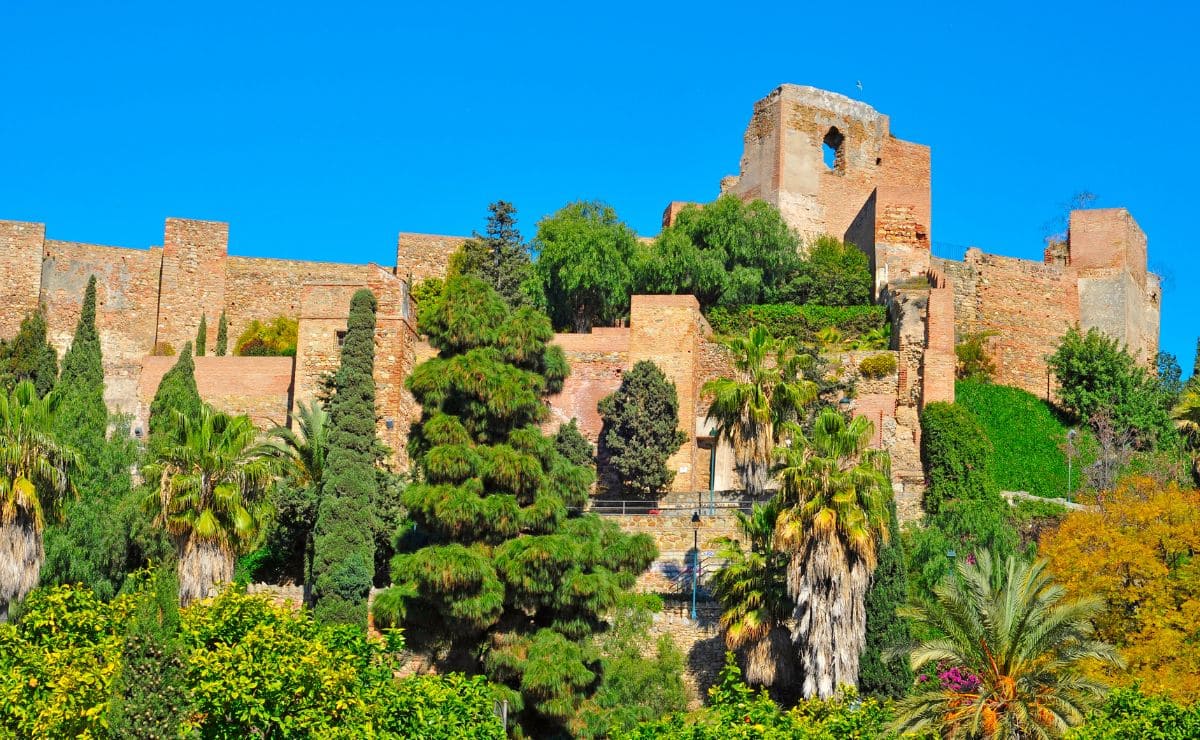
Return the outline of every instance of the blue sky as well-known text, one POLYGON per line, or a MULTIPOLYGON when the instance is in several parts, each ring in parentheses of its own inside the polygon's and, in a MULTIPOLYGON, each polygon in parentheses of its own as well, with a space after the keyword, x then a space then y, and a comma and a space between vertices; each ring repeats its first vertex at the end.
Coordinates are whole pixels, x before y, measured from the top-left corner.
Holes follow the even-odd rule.
POLYGON ((639 233, 656 234, 667 201, 713 199, 722 175, 735 173, 751 105, 783 81, 812 85, 856 96, 890 116, 895 135, 933 146, 934 253, 957 258, 968 244, 1004 254, 1039 259, 1047 226, 1076 192, 1094 191, 1101 206, 1127 206, 1149 236, 1151 267, 1165 276, 1162 347, 1177 354, 1188 373, 1200 324, 1192 320, 1194 178, 1200 164, 1194 137, 1200 109, 1194 36, 1200 12, 1181 3, 983 3, 571 4, 438 3, 351 8, 332 3, 52 3, 4 0, 0 13, 0 218, 46 222, 51 238, 142 247, 159 243, 166 216, 228 220, 233 254, 393 263, 397 231, 463 234, 481 228, 490 200, 514 201, 527 236, 538 219, 575 198, 606 199, 639 233))

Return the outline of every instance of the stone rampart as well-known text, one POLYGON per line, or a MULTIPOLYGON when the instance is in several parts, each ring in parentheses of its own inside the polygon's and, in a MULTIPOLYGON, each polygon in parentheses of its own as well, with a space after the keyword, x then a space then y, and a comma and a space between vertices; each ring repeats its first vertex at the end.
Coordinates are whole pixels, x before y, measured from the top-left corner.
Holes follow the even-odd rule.
MULTIPOLYGON (((204 401, 227 413, 247 414, 261 430, 288 425, 293 373, 293 357, 222 357, 206 356, 194 358, 197 390, 204 401)), ((142 358, 134 429, 146 432, 151 403, 163 376, 179 359, 173 356, 147 356, 142 358)))

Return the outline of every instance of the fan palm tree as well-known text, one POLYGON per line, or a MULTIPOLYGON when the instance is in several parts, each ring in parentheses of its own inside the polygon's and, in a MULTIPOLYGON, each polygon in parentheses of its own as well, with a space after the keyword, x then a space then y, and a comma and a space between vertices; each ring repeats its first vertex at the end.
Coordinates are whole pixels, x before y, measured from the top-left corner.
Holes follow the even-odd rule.
POLYGON ((747 549, 736 538, 717 539, 718 557, 727 564, 712 577, 711 585, 714 595, 724 608, 720 621, 727 647, 742 654, 746 679, 750 683, 767 687, 783 687, 793 682, 794 666, 788 623, 793 607, 786 584, 788 556, 774 547, 774 535, 779 509, 776 499, 764 505, 755 505, 750 515, 736 511, 736 524, 747 549))
POLYGON ((0 391, 0 621, 6 621, 10 604, 23 598, 36 585, 44 558, 42 535, 47 519, 56 516, 61 499, 73 491, 72 477, 80 466, 80 458, 75 449, 57 442, 51 431, 54 416, 58 409, 61 397, 53 392, 40 398, 32 381, 20 381, 9 393, 0 391))
POLYGON ((1065 601, 1065 589, 1051 581, 1044 561, 1029 563, 1010 556, 1003 565, 984 550, 976 555, 975 563, 959 561, 956 574, 948 574, 935 589, 935 603, 906 607, 898 612, 937 635, 907 651, 914 671, 933 664, 942 667, 939 678, 899 703, 896 727, 900 732, 932 729, 950 738, 1054 738, 1082 722, 1089 709, 1103 699, 1106 687, 1084 676, 1079 665, 1084 661, 1098 661, 1119 667, 1123 663, 1114 647, 1093 639, 1092 619, 1104 609, 1101 600, 1091 598, 1065 601))
POLYGON ((702 393, 713 396, 706 417, 716 424, 718 435, 733 446, 746 491, 757 496, 764 491, 768 480, 773 448, 778 439, 777 432, 785 422, 795 419, 800 408, 812 402, 817 396, 817 384, 803 378, 803 371, 812 358, 797 353, 792 339, 775 339, 762 327, 753 327, 747 336, 730 339, 725 343, 733 355, 733 366, 739 378, 717 378, 704 384, 702 393))
POLYGON ((235 555, 245 552, 258 533, 268 508, 263 501, 274 469, 264 447, 256 444, 257 431, 247 416, 230 416, 204 405, 195 417, 174 412, 174 424, 161 448, 153 452, 153 460, 143 468, 143 477, 153 484, 147 502, 157 521, 173 537, 178 559, 181 605, 215 594, 216 587, 232 580, 235 555))
POLYGON ((282 475, 288 479, 292 488, 291 495, 278 502, 280 520, 286 519, 291 531, 300 534, 304 557, 304 576, 305 602, 309 601, 312 584, 313 534, 317 513, 317 506, 324 470, 330 430, 328 413, 321 403, 315 400, 309 404, 299 403, 296 419, 298 430, 294 431, 284 427, 274 427, 270 433, 274 438, 265 450, 282 463, 282 475))
POLYGON ((787 584, 794 603, 793 639, 798 648, 803 697, 829 698, 842 685, 857 686, 860 656, 864 648, 866 624, 865 598, 876 563, 877 542, 887 542, 888 503, 892 495, 887 452, 867 448, 875 432, 872 423, 862 416, 849 422, 836 410, 826 409, 817 416, 811 436, 806 439, 797 425, 789 424, 793 444, 784 450, 779 471, 781 510, 777 524, 776 542, 790 555, 787 584))

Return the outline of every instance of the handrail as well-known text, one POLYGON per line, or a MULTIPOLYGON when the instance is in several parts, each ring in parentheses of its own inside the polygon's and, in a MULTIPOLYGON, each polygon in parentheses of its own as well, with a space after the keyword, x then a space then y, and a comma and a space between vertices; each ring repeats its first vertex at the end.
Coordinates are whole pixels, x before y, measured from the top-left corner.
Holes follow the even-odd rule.
POLYGON ((702 505, 662 504, 653 501, 641 500, 602 500, 592 502, 586 511, 603 515, 652 515, 689 517, 698 512, 703 516, 712 515, 716 510, 750 512, 755 502, 751 501, 702 503, 702 505))

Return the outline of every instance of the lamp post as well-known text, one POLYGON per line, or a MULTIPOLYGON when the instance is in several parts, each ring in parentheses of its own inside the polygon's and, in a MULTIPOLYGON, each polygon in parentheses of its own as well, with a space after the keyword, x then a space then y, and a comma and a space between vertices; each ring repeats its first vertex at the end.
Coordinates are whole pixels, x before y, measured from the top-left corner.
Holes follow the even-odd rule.
POLYGON ((700 526, 700 517, 699 510, 696 510, 691 519, 693 529, 694 537, 692 572, 692 588, 691 619, 696 622, 698 618, 696 605, 697 603, 698 571, 699 567, 698 533, 700 526))

